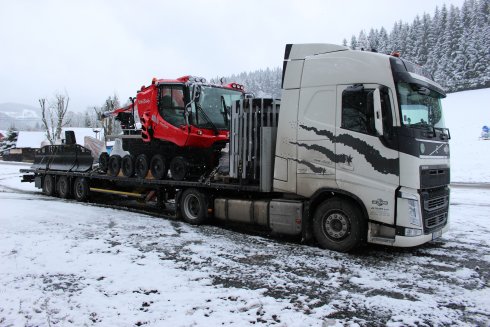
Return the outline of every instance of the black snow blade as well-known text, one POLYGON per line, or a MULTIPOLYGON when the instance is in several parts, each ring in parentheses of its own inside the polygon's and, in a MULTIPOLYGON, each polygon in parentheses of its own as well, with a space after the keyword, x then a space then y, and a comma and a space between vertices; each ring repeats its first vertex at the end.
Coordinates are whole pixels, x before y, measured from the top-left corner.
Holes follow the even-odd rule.
POLYGON ((92 169, 93 158, 91 154, 91 151, 77 144, 65 145, 51 145, 45 146, 38 150, 35 155, 34 162, 31 168, 33 169, 50 170, 64 171, 79 172, 86 172, 92 169))

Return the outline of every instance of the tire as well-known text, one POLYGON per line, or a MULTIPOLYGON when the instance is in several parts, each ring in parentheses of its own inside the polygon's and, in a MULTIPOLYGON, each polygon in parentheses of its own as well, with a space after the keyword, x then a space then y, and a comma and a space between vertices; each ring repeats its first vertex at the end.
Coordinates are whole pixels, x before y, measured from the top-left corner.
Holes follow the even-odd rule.
POLYGON ((121 162, 122 160, 120 156, 118 155, 114 155, 109 158, 108 173, 111 176, 116 176, 119 174, 121 167, 121 162))
POLYGON ((186 160, 182 157, 179 156, 172 159, 170 163, 170 172, 173 180, 180 181, 181 181, 185 179, 188 173, 188 164, 186 160))
POLYGON ((131 155, 127 155, 122 158, 121 168, 122 172, 125 177, 132 177, 134 174, 135 168, 134 157, 131 155))
POLYGON ((45 175, 43 181, 43 185, 42 189, 44 194, 48 196, 54 196, 55 194, 55 184, 54 177, 51 175, 45 175))
POLYGON ((61 176, 58 178, 57 185, 57 191, 59 196, 66 199, 70 197, 71 193, 70 186, 70 182, 68 177, 66 176, 61 176))
POLYGON ((76 177, 73 187, 73 192, 74 198, 78 201, 82 202, 87 201, 89 196, 90 190, 89 185, 87 179, 82 177, 78 177, 77 179, 76 177))
POLYGON ((313 219, 313 230, 315 237, 321 248, 342 252, 347 252, 359 246, 364 242, 366 235, 366 231, 365 222, 361 211, 358 206, 354 204, 350 201, 338 198, 331 198, 319 205, 315 212, 313 219))
POLYGON ((161 155, 156 155, 152 157, 150 165, 151 172, 153 177, 158 180, 164 179, 167 175, 167 173, 168 169, 167 169, 164 157, 161 155))
POLYGON ((184 191, 181 196, 180 201, 180 209, 181 215, 184 221, 191 224, 196 225, 202 224, 207 220, 208 216, 208 201, 206 196, 202 193, 195 189, 190 188, 184 191))
POLYGON ((149 168, 149 162, 148 158, 145 154, 141 154, 136 157, 135 164, 135 175, 140 178, 146 178, 149 168))
POLYGON ((103 152, 99 157, 99 169, 105 173, 107 172, 109 163, 109 155, 107 152, 103 152))

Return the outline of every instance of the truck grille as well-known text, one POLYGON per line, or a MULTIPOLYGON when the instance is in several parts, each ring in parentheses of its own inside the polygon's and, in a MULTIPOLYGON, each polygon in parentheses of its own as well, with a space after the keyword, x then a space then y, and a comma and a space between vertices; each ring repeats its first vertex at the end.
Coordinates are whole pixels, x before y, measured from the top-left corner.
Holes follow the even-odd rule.
POLYGON ((440 197, 427 200, 424 201, 424 209, 427 211, 432 211, 440 209, 446 207, 448 203, 449 197, 447 196, 442 196, 440 197))
POLYGON ((421 196, 423 208, 422 212, 424 224, 424 233, 429 234, 436 230, 440 229, 442 227, 447 223, 449 204, 449 188, 445 186, 446 187, 428 189, 421 191, 421 196))
POLYGON ((443 212, 434 216, 424 219, 425 221, 425 228, 429 230, 433 230, 440 226, 445 224, 447 220, 447 212, 443 212))

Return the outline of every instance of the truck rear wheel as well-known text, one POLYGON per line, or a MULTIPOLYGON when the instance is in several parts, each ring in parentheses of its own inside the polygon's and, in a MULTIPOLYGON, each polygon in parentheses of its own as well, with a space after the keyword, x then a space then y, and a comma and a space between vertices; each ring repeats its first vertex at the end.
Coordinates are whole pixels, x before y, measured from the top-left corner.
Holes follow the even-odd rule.
POLYGON ((313 219, 313 231, 317 241, 322 248, 343 252, 348 252, 361 244, 365 237, 365 230, 363 216, 361 211, 358 206, 349 201, 338 198, 334 198, 324 201, 316 210, 313 219))
POLYGON ((81 202, 87 200, 89 195, 90 191, 89 185, 87 179, 82 177, 77 177, 74 183, 74 191, 73 193, 76 200, 81 202))
POLYGON ((120 156, 118 155, 114 155, 109 158, 108 172, 110 176, 116 176, 119 174, 121 167, 121 162, 122 160, 120 156))
POLYGON ((167 168, 164 157, 161 155, 156 155, 152 157, 150 165, 151 172, 153 177, 158 180, 163 179, 166 177, 168 169, 167 168))
POLYGON ((43 187, 42 189, 44 194, 49 196, 53 196, 55 193, 55 186, 54 177, 51 175, 45 175, 44 178, 43 183, 43 187))
POLYGON ((149 168, 149 162, 148 158, 145 154, 141 154, 139 155, 138 155, 135 161, 135 173, 137 177, 142 178, 146 178, 149 168))
POLYGON ((181 196, 180 205, 180 209, 183 220, 191 224, 197 225, 202 224, 206 221, 207 217, 208 209, 208 201, 206 196, 202 193, 195 189, 190 188, 184 191, 181 196))
POLYGON ((127 177, 132 177, 134 174, 135 168, 134 159, 132 155, 127 155, 122 158, 122 160, 121 169, 124 176, 127 177))
POLYGON ((70 191, 70 187, 69 180, 67 176, 60 176, 58 179, 57 185, 57 189, 58 193, 61 198, 69 198, 71 192, 70 191))

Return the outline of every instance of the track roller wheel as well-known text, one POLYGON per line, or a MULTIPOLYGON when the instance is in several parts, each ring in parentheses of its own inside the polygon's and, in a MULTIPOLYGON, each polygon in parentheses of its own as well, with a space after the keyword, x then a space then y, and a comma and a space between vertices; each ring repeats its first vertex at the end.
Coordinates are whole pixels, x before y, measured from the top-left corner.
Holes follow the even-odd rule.
POLYGON ((109 163, 109 155, 107 152, 103 152, 99 157, 99 169, 105 173, 107 172, 109 163))
POLYGON ((61 176, 58 178, 57 185, 57 190, 59 197, 64 198, 69 198, 71 194, 69 179, 67 176, 61 176))
POLYGON ((136 157, 135 164, 135 172, 136 176, 143 179, 147 176, 149 168, 149 162, 148 158, 145 154, 141 154, 136 157))
POLYGON ((127 155, 122 158, 122 160, 121 169, 124 176, 127 177, 132 177, 134 174, 135 170, 135 166, 134 157, 131 155, 127 155))
POLYGON ((161 155, 156 155, 152 157, 150 165, 151 172, 153 177, 158 180, 163 179, 167 176, 167 172, 168 170, 166 166, 164 157, 161 155))
POLYGON ((204 223, 208 217, 208 197, 196 189, 191 188, 184 191, 181 196, 180 201, 180 209, 183 220, 190 224, 199 225, 204 223))
POLYGON ((55 194, 55 186, 54 177, 51 175, 45 175, 44 177, 42 190, 44 194, 50 196, 54 196, 55 194))
POLYGON ((116 176, 119 174, 121 167, 121 162, 122 160, 120 156, 118 155, 114 155, 109 158, 108 173, 111 176, 116 176))
POLYGON ((174 180, 180 181, 185 179, 187 175, 189 170, 188 168, 188 164, 187 160, 182 157, 178 156, 178 157, 173 158, 170 163, 170 169, 171 175, 174 180))
POLYGON ((89 185, 87 179, 82 177, 79 177, 75 179, 74 186, 74 192, 73 192, 75 200, 82 202, 87 200, 90 192, 89 185))

